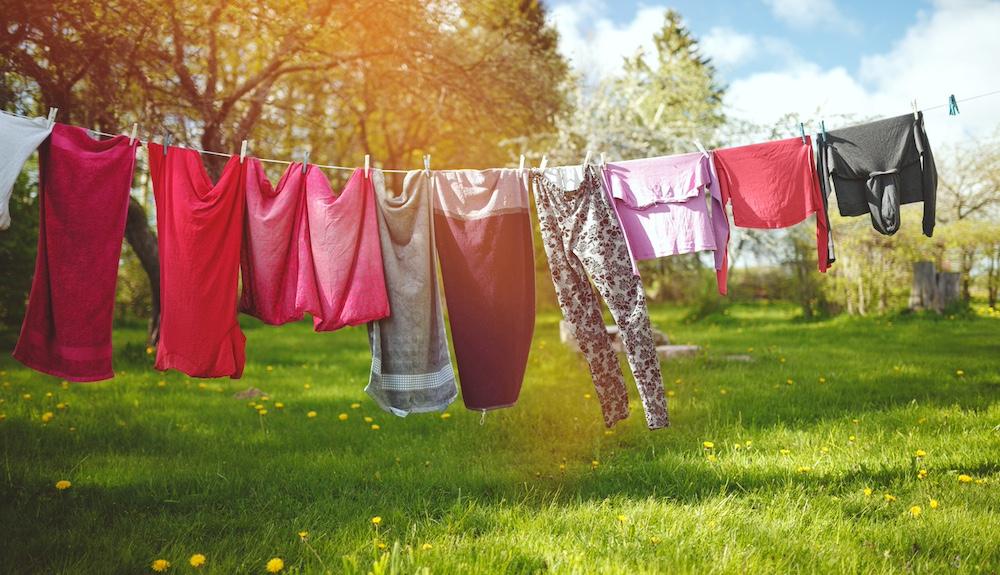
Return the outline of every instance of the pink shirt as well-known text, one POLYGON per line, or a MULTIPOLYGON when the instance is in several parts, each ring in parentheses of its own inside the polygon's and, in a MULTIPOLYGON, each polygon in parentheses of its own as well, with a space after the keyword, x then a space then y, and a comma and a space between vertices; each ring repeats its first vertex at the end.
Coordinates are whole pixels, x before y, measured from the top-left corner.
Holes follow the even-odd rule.
POLYGON ((711 155, 693 153, 681 155, 607 163, 604 173, 634 260, 647 260, 666 256, 703 251, 714 251, 719 292, 723 294, 727 291, 725 254, 729 236, 729 224, 722 203, 722 198, 711 155))

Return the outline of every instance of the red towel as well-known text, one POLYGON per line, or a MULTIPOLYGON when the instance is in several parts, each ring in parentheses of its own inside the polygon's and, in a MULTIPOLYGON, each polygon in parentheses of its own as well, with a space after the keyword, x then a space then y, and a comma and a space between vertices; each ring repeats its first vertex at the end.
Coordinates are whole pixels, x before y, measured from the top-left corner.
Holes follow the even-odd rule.
POLYGON ((151 178, 155 197, 160 264, 161 332, 155 365, 159 370, 176 369, 194 377, 240 377, 245 363, 245 338, 237 321, 238 275, 243 218, 246 166, 237 156, 228 161, 217 184, 213 185, 197 152, 181 148, 169 148, 166 157, 162 145, 150 143, 148 147, 151 178))
POLYGON ((511 169, 435 171, 434 231, 464 403, 469 410, 484 410, 512 406, 518 399, 530 349, 535 319, 534 262, 527 186, 523 172, 511 169))
POLYGON ((244 284, 239 309, 274 326, 301 319, 305 312, 312 314, 316 331, 329 331, 382 319, 389 314, 372 180, 359 169, 355 171, 340 195, 334 194, 327 178, 317 167, 309 166, 305 175, 299 163, 290 164, 276 186, 272 186, 259 162, 251 159, 247 182, 247 208, 241 267, 244 284))
POLYGON ((828 246, 829 228, 817 177, 811 141, 808 135, 804 144, 801 137, 713 151, 724 203, 732 202, 733 222, 738 227, 763 229, 786 228, 802 222, 811 214, 816 213, 816 230, 819 271, 824 272, 828 269, 828 246))
POLYGON ((112 362, 112 324, 118 264, 122 244, 135 158, 135 146, 124 136, 96 141, 83 129, 57 124, 40 154, 40 221, 37 259, 27 311, 13 356, 33 369, 72 381, 95 381, 113 377, 112 362))

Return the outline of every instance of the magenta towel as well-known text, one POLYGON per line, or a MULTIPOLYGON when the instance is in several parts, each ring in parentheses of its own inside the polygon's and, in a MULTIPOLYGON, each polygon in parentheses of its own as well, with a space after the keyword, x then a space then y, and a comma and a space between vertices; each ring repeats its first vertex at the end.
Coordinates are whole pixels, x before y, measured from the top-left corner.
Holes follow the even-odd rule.
POLYGON ((334 193, 326 176, 317 167, 309 166, 305 175, 299 162, 291 164, 274 187, 270 183, 259 161, 252 159, 247 180, 247 206, 241 260, 243 284, 239 310, 273 325, 299 320, 306 313, 313 315, 315 331, 330 331, 349 325, 358 325, 387 317, 389 313, 372 179, 356 169, 339 196, 334 193))
POLYGON ((33 369, 72 381, 95 381, 113 377, 112 360, 112 325, 118 264, 123 240, 136 148, 125 136, 96 141, 83 129, 57 124, 40 154, 40 221, 37 259, 27 311, 13 357, 33 369))
POLYGON ((527 186, 523 175, 514 169, 435 171, 435 242, 439 256, 448 312, 464 403, 471 410, 485 410, 510 406, 517 401, 526 367, 535 320, 534 262, 527 186))

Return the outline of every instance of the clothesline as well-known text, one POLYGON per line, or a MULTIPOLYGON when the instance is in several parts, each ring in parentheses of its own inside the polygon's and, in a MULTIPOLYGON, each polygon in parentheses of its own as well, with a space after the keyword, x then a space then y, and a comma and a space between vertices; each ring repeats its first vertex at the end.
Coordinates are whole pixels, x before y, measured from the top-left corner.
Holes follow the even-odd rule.
MULTIPOLYGON (((238 154, 227 153, 184 146, 179 146, 199 153, 213 156, 231 158, 238 154)), ((325 169, 353 171, 358 167, 343 166, 310 163, 309 165, 325 169)), ((960 103, 1000 94, 1000 90, 993 91, 955 100, 960 103)), ((255 157, 259 162, 283 165, 291 165, 294 161, 255 157)), ((112 138, 124 134, 112 134, 88 128, 83 128, 94 134, 112 138)), ((947 103, 923 108, 920 109, 925 112, 946 108, 950 105, 947 103)), ((28 119, 33 117, 0 109, 0 112, 10 115, 28 119)), ((381 171, 387 173, 407 173, 412 170, 392 169, 382 169, 381 171)), ((137 137, 136 140, 141 144, 149 144, 152 140, 148 139, 144 140, 137 137)))

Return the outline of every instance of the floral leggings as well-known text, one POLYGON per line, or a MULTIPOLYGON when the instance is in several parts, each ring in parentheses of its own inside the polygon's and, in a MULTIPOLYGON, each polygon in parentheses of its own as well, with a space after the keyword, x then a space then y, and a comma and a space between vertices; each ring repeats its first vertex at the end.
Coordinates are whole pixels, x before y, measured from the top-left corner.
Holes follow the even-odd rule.
POLYGON ((669 427, 669 421, 659 362, 641 281, 634 273, 624 234, 602 186, 600 175, 592 165, 585 168, 551 168, 545 171, 532 170, 533 186, 543 242, 559 304, 588 362, 606 425, 610 427, 629 415, 627 388, 610 337, 606 331, 599 300, 591 284, 591 280, 607 304, 620 331, 631 369, 638 387, 649 429, 669 427), (570 181, 580 182, 578 187, 564 185, 570 181), (554 182, 546 174, 556 177, 559 183, 554 182))

